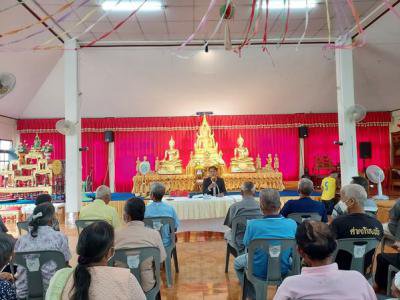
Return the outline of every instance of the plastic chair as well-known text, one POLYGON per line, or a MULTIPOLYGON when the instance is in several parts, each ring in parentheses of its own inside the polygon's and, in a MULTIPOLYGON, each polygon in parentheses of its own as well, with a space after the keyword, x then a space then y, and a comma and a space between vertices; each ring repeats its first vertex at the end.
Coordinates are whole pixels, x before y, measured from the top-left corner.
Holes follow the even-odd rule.
POLYGON ((175 225, 175 220, 171 217, 152 217, 150 218, 144 218, 144 222, 146 226, 152 228, 160 232, 161 237, 163 237, 164 233, 162 229, 168 225, 170 236, 170 240, 171 242, 169 246, 165 247, 166 255, 165 263, 167 287, 171 287, 172 285, 171 255, 174 259, 175 272, 179 274, 179 268, 177 254, 176 246, 175 225))
POLYGON ((64 255, 60 252, 51 250, 45 251, 39 251, 17 252, 15 254, 12 264, 22 265, 26 269, 28 286, 28 300, 40 300, 44 299, 45 293, 42 276, 41 269, 44 264, 51 261, 55 262, 57 266, 55 271, 67 267, 64 255))
POLYGON ((294 220, 297 224, 301 224, 303 222, 307 220, 321 221, 322 217, 318 213, 312 212, 306 212, 302 213, 292 213, 288 215, 288 218, 290 218, 294 220))
POLYGON ((17 222, 17 226, 19 233, 20 237, 22 235, 22 231, 23 231, 29 232, 29 221, 20 221, 22 222, 17 222))
POLYGON ((384 253, 385 247, 387 243, 393 244, 394 242, 399 241, 400 241, 400 221, 397 225, 395 235, 388 234, 384 234, 381 241, 381 253, 384 253))
POLYGON ((245 273, 242 300, 246 300, 248 285, 249 281, 253 285, 255 292, 256 300, 264 300, 268 298, 268 285, 279 285, 286 276, 296 275, 300 273, 300 258, 296 250, 296 243, 294 239, 255 239, 250 242, 248 249, 248 256, 247 269, 245 273), (267 277, 265 280, 253 275, 254 271, 254 264, 253 266, 255 252, 259 250, 265 252, 268 256, 267 277), (281 256, 283 252, 290 250, 291 248, 292 266, 287 275, 281 275, 281 256))
POLYGON ((388 271, 387 286, 387 295, 390 296, 391 294, 391 289, 392 281, 394 277, 395 273, 399 272, 400 270, 394 266, 393 265, 389 265, 388 271))
POLYGON ((364 275, 367 279, 371 277, 372 272, 365 273, 365 266, 366 254, 375 249, 379 242, 376 238, 357 238, 351 239, 337 239, 337 248, 335 251, 333 256, 335 262, 337 254, 340 250, 349 253, 352 257, 350 270, 354 270, 359 272, 364 275))
POLYGON ((231 254, 235 257, 244 253, 244 246, 242 242, 245 231, 247 225, 247 221, 253 219, 258 219, 263 217, 259 209, 251 213, 242 215, 235 216, 232 220, 232 225, 231 234, 233 238, 230 242, 227 241, 225 270, 225 273, 228 273, 229 263, 229 259, 231 254))
POLYGON ((77 228, 78 234, 79 235, 84 228, 93 223, 101 221, 102 220, 88 220, 90 219, 84 220, 80 219, 75 221, 75 224, 77 228))
POLYGON ((155 247, 142 247, 138 248, 124 248, 115 250, 114 256, 110 259, 109 264, 111 266, 126 267, 130 269, 131 273, 135 276, 139 283, 141 283, 141 277, 140 266, 146 259, 151 258, 153 259, 153 263, 155 279, 156 281, 155 285, 152 289, 145 293, 147 300, 153 300, 160 299, 159 293, 160 293, 161 280, 160 273, 160 266, 161 262, 160 255, 160 250, 155 247))

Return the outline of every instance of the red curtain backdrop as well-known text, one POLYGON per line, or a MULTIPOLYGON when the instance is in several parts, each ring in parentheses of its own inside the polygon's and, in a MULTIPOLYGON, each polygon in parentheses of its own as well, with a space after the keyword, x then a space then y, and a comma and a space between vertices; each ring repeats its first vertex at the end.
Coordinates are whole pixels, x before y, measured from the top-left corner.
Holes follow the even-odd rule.
MULTIPOLYGON (((107 168, 108 147, 104 140, 104 130, 111 130, 115 132, 115 177, 116 191, 132 191, 132 178, 135 174, 135 162, 138 156, 141 160, 146 155, 153 168, 156 157, 163 158, 164 152, 168 147, 168 141, 172 135, 175 140, 177 150, 179 148, 184 167, 188 163, 198 129, 202 121, 202 117, 152 117, 150 118, 116 118, 82 119, 82 146, 89 146, 89 151, 82 153, 82 176, 83 180, 92 171, 94 182, 94 188, 101 184, 105 178, 108 185, 107 168)), ((239 132, 243 137, 252 157, 261 156, 263 165, 265 165, 267 153, 278 154, 280 159, 280 170, 284 173, 284 180, 297 180, 299 171, 299 149, 298 126, 305 125, 309 127, 309 136, 305 141, 305 165, 312 173, 316 156, 328 155, 335 163, 339 163, 339 148, 332 142, 338 139, 337 114, 295 114, 291 115, 256 115, 234 116, 209 116, 208 121, 212 128, 225 162, 229 166, 239 132)), ((367 165, 376 164, 387 170, 389 166, 390 153, 389 138, 389 131, 390 113, 369 113, 364 121, 357 128, 358 141, 372 141, 372 159, 365 161, 367 165)), ((43 142, 48 140, 55 145, 54 158, 63 159, 65 155, 64 137, 54 131, 56 119, 44 120, 19 120, 18 127, 22 139, 31 144, 37 131, 43 142)), ((362 169, 362 162, 358 164, 362 169)))

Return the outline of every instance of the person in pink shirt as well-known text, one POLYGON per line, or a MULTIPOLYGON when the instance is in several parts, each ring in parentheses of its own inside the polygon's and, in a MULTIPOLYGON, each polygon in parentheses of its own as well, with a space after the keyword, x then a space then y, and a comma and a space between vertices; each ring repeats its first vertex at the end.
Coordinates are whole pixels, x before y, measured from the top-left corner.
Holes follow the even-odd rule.
POLYGON ((292 300, 296 299, 319 300, 375 300, 377 299, 373 289, 361 273, 355 271, 339 270, 337 264, 333 263, 333 259, 332 255, 336 249, 337 245, 334 234, 327 224, 321 222, 311 221, 306 221, 297 227, 296 235, 297 249, 307 267, 303 267, 300 275, 291 276, 286 278, 279 287, 273 300, 292 300))

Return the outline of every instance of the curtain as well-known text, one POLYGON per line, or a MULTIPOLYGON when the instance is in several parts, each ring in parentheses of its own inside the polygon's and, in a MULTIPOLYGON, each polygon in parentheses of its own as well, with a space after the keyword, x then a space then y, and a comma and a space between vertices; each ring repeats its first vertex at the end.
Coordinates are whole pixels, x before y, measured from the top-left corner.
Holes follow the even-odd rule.
MULTIPOLYGON (((92 172, 94 188, 104 182, 108 184, 107 168, 108 146, 104 141, 104 131, 111 130, 115 132, 115 176, 116 192, 131 191, 132 187, 132 178, 135 174, 136 160, 138 156, 142 160, 143 156, 147 156, 153 169, 156 157, 163 158, 171 136, 173 136, 184 167, 188 163, 198 129, 202 121, 201 117, 192 116, 188 117, 154 117, 132 118, 94 118, 82 119, 82 146, 88 146, 90 150, 82 153, 82 179, 92 172)), ((335 165, 339 163, 339 147, 332 142, 338 140, 337 113, 325 114, 258 115, 214 116, 209 116, 207 119, 213 130, 215 138, 223 155, 226 165, 229 166, 239 133, 244 137, 245 145, 254 159, 259 153, 265 166, 267 154, 278 154, 280 161, 280 168, 286 180, 297 180, 299 169, 299 146, 298 127, 302 125, 309 126, 309 136, 304 141, 305 155, 305 166, 312 174, 315 167, 315 157, 324 155, 328 155, 335 165)), ((390 164, 389 125, 391 119, 390 112, 368 113, 364 121, 357 125, 357 141, 372 141, 372 158, 366 161, 367 165, 376 164, 386 170, 390 164)), ((65 159, 64 137, 54 130, 57 119, 18 120, 18 129, 21 135, 21 140, 25 140, 31 144, 37 132, 43 142, 49 140, 54 146, 53 157, 57 159, 65 159)), ((362 161, 359 159, 359 168, 362 169, 362 161)))

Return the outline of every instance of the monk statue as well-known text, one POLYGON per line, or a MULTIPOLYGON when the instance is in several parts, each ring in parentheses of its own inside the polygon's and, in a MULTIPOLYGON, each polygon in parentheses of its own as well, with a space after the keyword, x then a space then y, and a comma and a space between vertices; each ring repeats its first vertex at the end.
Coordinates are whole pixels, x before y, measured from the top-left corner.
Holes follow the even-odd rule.
POLYGON ((274 168, 275 172, 278 172, 279 170, 279 159, 277 154, 275 154, 274 159, 274 168))
POLYGON ((267 162, 265 168, 267 172, 271 172, 273 170, 272 167, 272 154, 268 154, 267 158, 267 162))
POLYGON ((179 150, 175 148, 175 142, 172 136, 169 142, 169 149, 166 150, 165 153, 164 159, 159 162, 159 170, 156 172, 159 174, 182 174, 182 162, 180 159, 179 150))
POLYGON ((160 167, 160 163, 159 158, 157 155, 155 162, 155 170, 157 173, 160 167))
POLYGON ((258 154, 256 158, 256 168, 257 170, 261 170, 262 168, 262 164, 260 154, 258 154))
POLYGON ((136 172, 139 173, 139 167, 141 162, 139 158, 140 157, 137 157, 136 164, 136 172))
POLYGON ((231 160, 231 166, 230 164, 231 172, 235 173, 238 172, 255 172, 256 170, 254 164, 253 158, 249 157, 249 152, 247 147, 244 147, 244 140, 240 133, 239 136, 237 140, 237 145, 238 145, 234 150, 234 156, 231 160))

